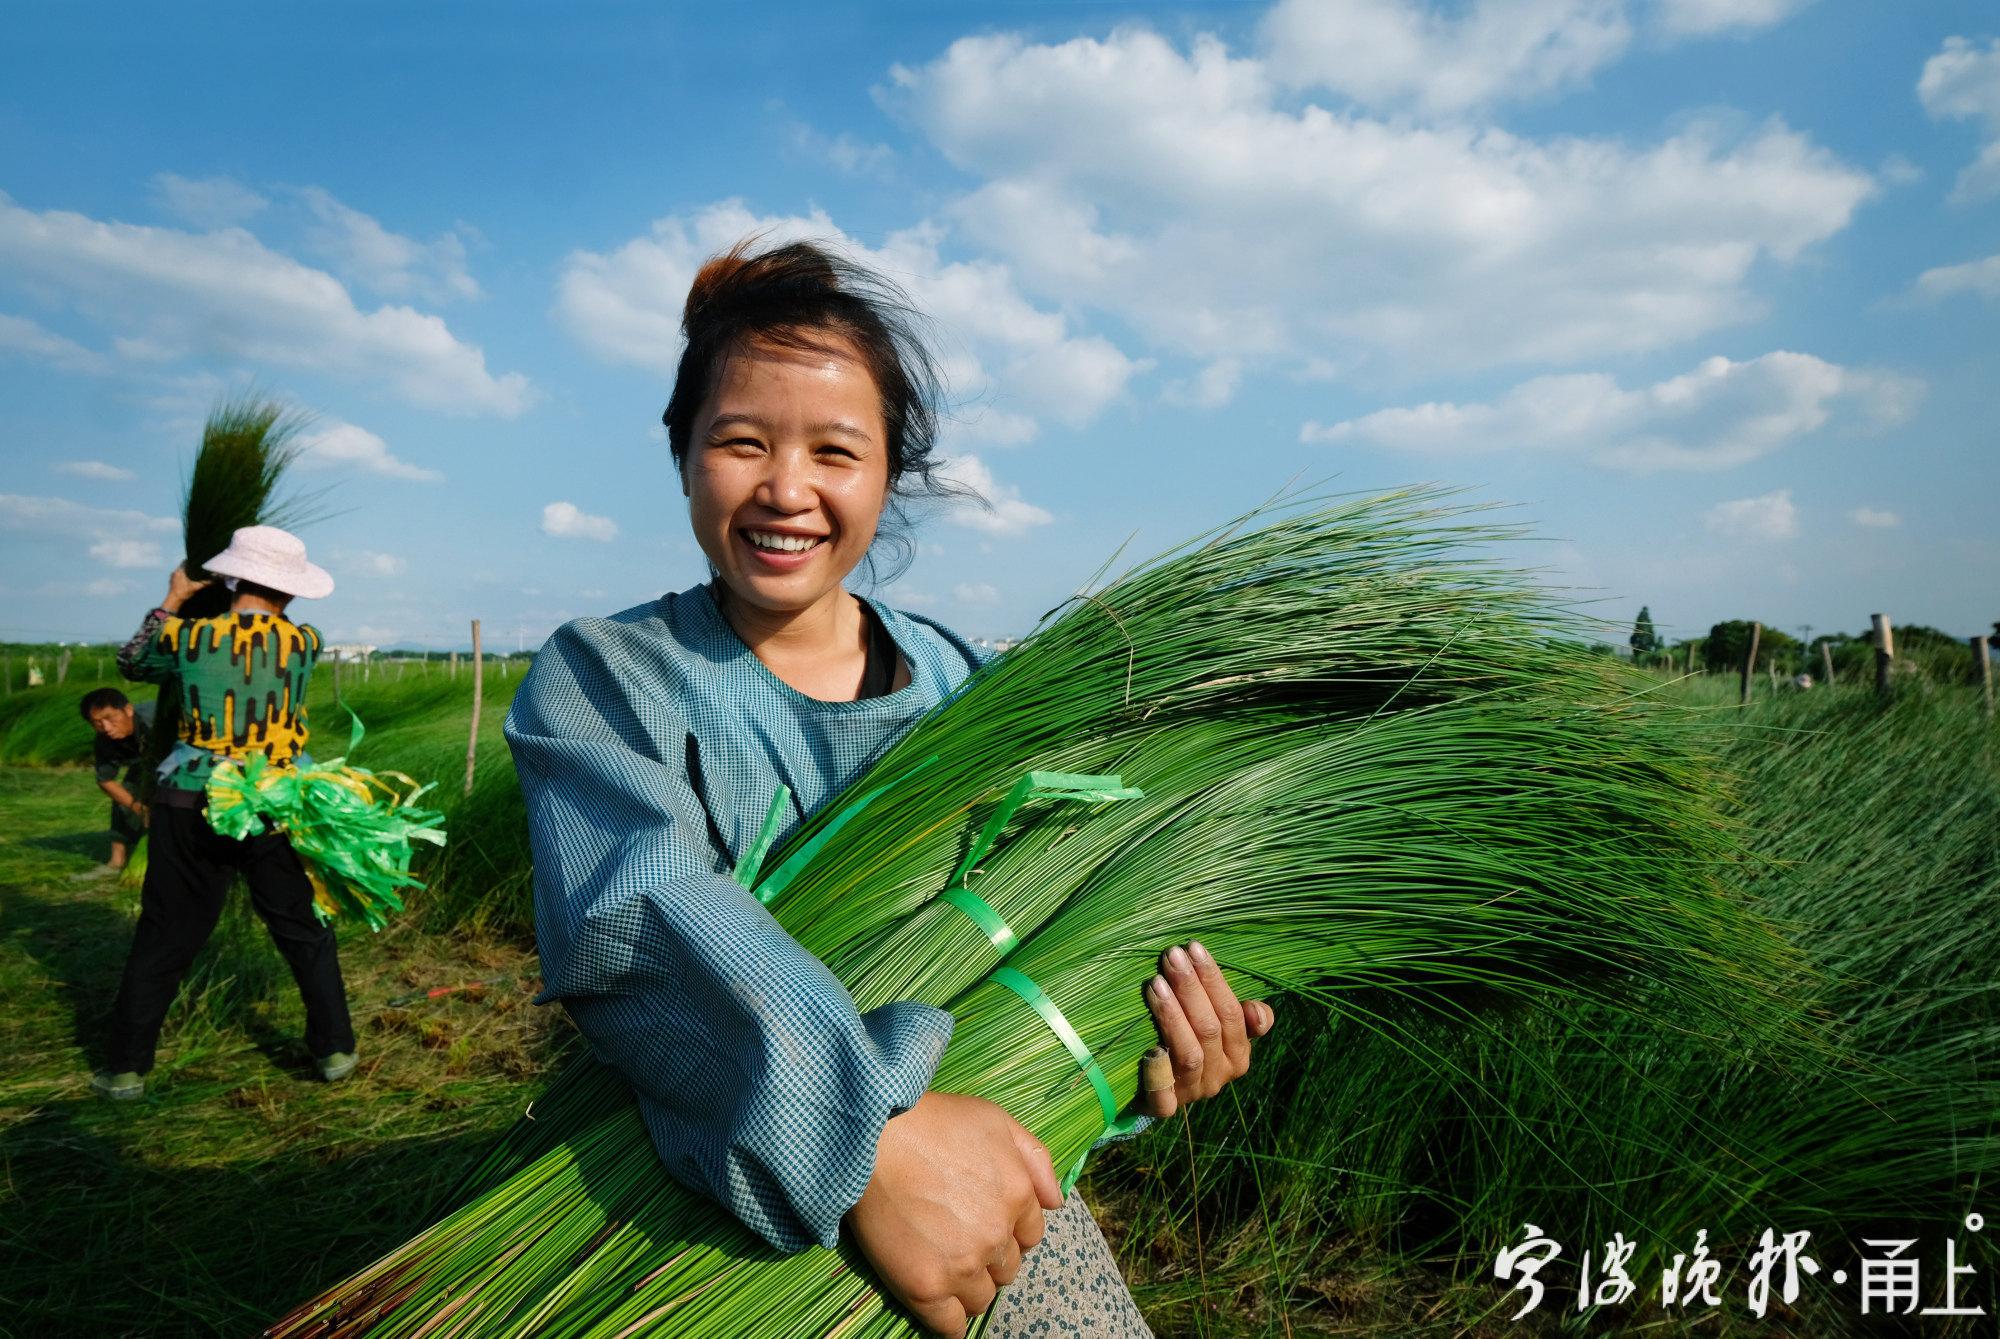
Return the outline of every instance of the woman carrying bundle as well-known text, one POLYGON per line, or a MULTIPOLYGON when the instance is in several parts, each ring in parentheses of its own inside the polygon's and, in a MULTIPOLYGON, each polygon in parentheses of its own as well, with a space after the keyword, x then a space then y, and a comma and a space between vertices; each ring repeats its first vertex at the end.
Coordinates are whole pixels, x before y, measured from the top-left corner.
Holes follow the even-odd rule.
MULTIPOLYGON (((663 421, 711 581, 607 617, 570 622, 548 642, 517 696, 506 726, 528 806, 536 875, 536 922, 548 1000, 562 1000, 599 1055, 629 1079, 663 1164, 783 1251, 850 1238, 891 1293, 931 1330, 956 1335, 1011 1282, 990 1333, 1147 1334, 1103 1240, 1077 1196, 1063 1200, 1046 1150, 995 1103, 927 1090, 953 1025, 945 1011, 907 1000, 861 1014, 846 989, 727 874, 752 841, 781 782, 793 796, 780 841, 961 685, 984 655, 940 624, 848 593, 842 583, 879 542, 896 543, 903 499, 949 491, 932 478, 937 383, 902 296, 881 279, 809 243, 751 253, 741 246, 705 264, 686 298, 684 355, 663 421)), ((1170 948, 1144 993, 1173 1064, 1173 1083, 1146 1100, 1159 1117, 1241 1075, 1274 1014, 1263 1002, 1240 1003, 1199 944, 1170 948)))
POLYGON ((160 767, 149 820, 151 850, 141 897, 141 912, 113 1011, 108 1068, 93 1076, 93 1089, 114 1101, 141 1098, 161 1028, 183 977, 217 925, 232 881, 241 874, 258 913, 293 973, 306 1008, 306 1042, 320 1076, 332 1083, 356 1069, 356 1047, 333 930, 316 918, 312 883, 287 833, 266 827, 251 835, 225 835, 215 828, 209 786, 217 771, 259 757, 277 770, 298 767, 307 747, 306 690, 322 644, 317 629, 286 617, 292 598, 325 598, 335 584, 327 571, 307 560, 304 543, 285 530, 260 525, 237 528, 228 547, 203 565, 233 591, 228 611, 211 618, 182 618, 180 607, 207 584, 175 568, 164 603, 152 610, 118 655, 120 672, 132 681, 156 683, 179 700, 179 740, 160 767))

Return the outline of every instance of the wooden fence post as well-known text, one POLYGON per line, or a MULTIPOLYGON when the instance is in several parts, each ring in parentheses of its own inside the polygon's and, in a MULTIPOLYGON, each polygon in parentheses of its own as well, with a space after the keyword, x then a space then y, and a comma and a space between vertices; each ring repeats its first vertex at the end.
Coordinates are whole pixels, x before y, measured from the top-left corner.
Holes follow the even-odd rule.
POLYGON ((71 660, 71 653, 68 648, 64 648, 58 660, 56 675, 56 683, 59 687, 65 683, 71 660))
POLYGON ((341 664, 344 657, 337 654, 332 659, 332 681, 336 704, 341 703, 341 664))
POLYGON ((455 682, 457 676, 459 665, 459 653, 455 650, 450 653, 450 678, 455 682))
POLYGON ((1822 640, 1820 645, 1825 683, 1830 686, 1835 682, 1835 676, 1829 641, 1822 640))
POLYGON ((0 695, 11 696, 12 691, 11 678, 11 653, 0 657, 0 695))
POLYGON ((1883 613, 1871 614, 1871 622, 1875 637, 1876 659, 1876 686, 1878 694, 1886 698, 1891 693, 1891 678, 1894 656, 1893 629, 1890 617, 1883 613))
POLYGON ((1749 649, 1741 671, 1739 704, 1748 704, 1752 698, 1752 683, 1761 637, 1761 623, 1752 622, 1749 649))
POLYGON ((480 619, 473 619, 471 623, 473 684, 471 722, 466 761, 464 792, 469 797, 473 788, 482 699, 483 662, 480 619))
POLYGON ((1991 720, 1995 714, 1995 705, 1989 636, 1979 635, 1970 639, 1975 661, 1975 671, 1979 677, 1982 687, 1985 715, 1991 720))

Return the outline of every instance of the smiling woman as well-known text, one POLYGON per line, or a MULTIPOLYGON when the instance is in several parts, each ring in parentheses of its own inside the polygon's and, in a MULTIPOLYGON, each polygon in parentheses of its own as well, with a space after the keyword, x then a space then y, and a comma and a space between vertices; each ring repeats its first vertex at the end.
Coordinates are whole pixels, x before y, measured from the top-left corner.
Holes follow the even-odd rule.
MULTIPOLYGON (((526 797, 535 860, 537 933, 550 1000, 562 1000, 599 1055, 629 1079, 664 1167, 782 1250, 852 1241, 890 1294, 933 1331, 958 1334, 1011 1283, 990 1333, 1147 1334, 1096 1225, 1077 1196, 1064 1203, 1046 1150, 996 1103, 927 1090, 953 1025, 945 1011, 906 999, 864 1013, 823 964, 795 942, 729 873, 752 845, 785 838, 958 688, 986 657, 947 628, 846 591, 844 581, 886 547, 907 554, 900 501, 944 490, 931 479, 938 384, 905 300, 882 280, 809 243, 751 253, 741 246, 706 263, 694 280, 683 315, 687 344, 664 423, 711 581, 612 616, 569 623, 548 642, 516 699, 506 726, 526 797)), ((1268 1005, 1239 1002, 1203 950, 1169 952, 1147 998, 1179 1073, 1149 1104, 1153 1115, 1214 1092, 1247 1067, 1250 1043, 1274 1021, 1268 1005)))

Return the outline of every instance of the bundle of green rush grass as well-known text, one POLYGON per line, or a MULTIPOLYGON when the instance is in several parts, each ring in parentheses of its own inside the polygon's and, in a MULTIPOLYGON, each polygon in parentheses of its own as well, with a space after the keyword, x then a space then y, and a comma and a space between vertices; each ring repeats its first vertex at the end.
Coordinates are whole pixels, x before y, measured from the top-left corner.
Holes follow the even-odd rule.
MULTIPOLYGON (((1615 664, 1589 655, 1528 581, 1468 548, 1505 535, 1423 490, 1359 500, 1300 499, 1186 546, 1081 599, 921 724, 788 842, 759 888, 784 926, 846 982, 860 1008, 909 997, 949 1008, 957 1024, 933 1086, 999 1101, 1072 1169, 1133 1097, 1138 1059, 1155 1041, 1140 989, 1163 946, 1199 935, 1239 991, 1306 993, 1359 1022, 1386 1028, 1411 998, 1462 1008, 1553 988, 1615 1007, 1641 987, 1682 1001, 1684 1024, 1723 1034, 1766 1026, 1769 984, 1792 973, 1783 943, 1718 887, 1731 850, 1696 765, 1615 664), (997 815, 1018 777, 1038 771, 1120 778, 1144 796, 1097 804, 1072 789, 997 815)), ((617 1078, 587 1063, 565 1075, 472 1177, 461 1208, 273 1326, 275 1335, 885 1335, 911 1332, 849 1249, 780 1256, 666 1174, 617 1078)))

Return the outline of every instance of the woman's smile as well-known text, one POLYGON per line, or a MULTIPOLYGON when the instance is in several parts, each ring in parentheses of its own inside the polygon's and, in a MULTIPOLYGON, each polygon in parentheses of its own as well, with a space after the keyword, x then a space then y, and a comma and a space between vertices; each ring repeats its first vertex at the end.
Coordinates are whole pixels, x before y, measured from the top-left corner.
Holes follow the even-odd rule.
POLYGON ((749 547, 760 564, 774 571, 787 572, 798 570, 814 559, 826 546, 827 537, 823 535, 809 535, 786 531, 760 528, 739 528, 737 534, 749 547))

